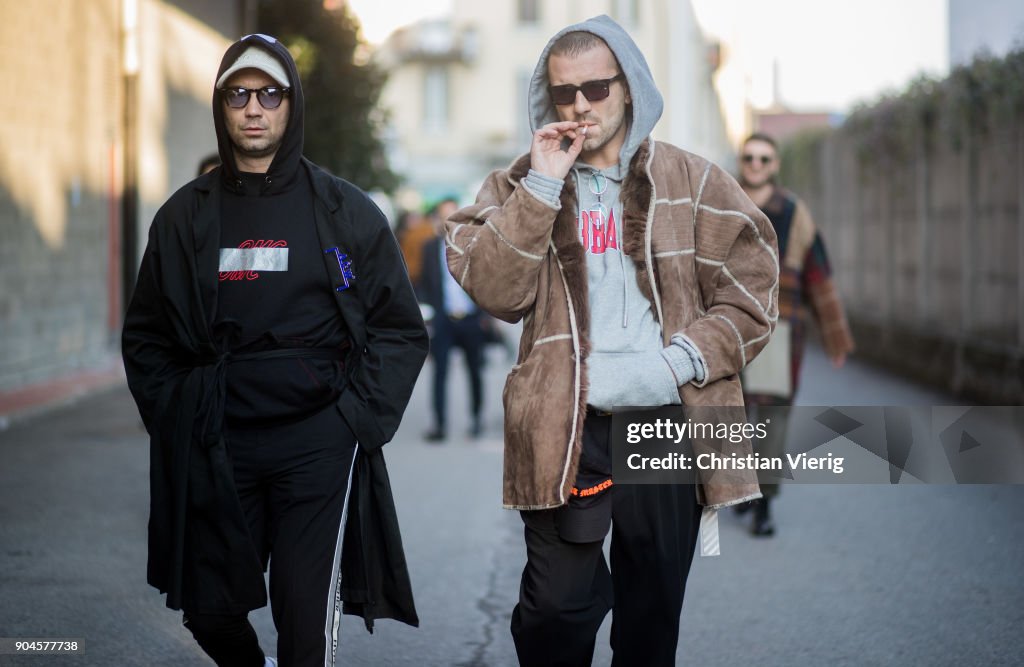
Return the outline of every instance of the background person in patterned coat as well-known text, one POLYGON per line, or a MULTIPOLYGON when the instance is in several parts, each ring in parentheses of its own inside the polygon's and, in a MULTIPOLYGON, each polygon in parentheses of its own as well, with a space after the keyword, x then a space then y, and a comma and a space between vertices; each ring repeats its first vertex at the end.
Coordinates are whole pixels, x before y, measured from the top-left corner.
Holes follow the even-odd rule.
MULTIPOLYGON (((754 420, 758 406, 791 406, 797 390, 806 335, 805 320, 809 313, 820 331, 825 350, 835 368, 841 368, 854 345, 839 295, 831 278, 831 271, 824 241, 805 204, 794 195, 776 184, 780 163, 777 143, 771 136, 756 132, 745 140, 740 151, 740 184, 751 200, 767 215, 777 233, 780 259, 779 324, 770 344, 744 373, 744 398, 754 420), (754 376, 757 365, 779 361, 776 382, 768 381, 755 388, 754 376)), ((763 498, 737 507, 738 512, 754 511, 750 532, 757 536, 771 536, 775 530, 770 511, 770 502, 779 492, 778 484, 761 484, 763 498)), ((758 451, 763 456, 780 458, 784 456, 788 415, 786 410, 774 410, 767 437, 759 442, 758 451)))

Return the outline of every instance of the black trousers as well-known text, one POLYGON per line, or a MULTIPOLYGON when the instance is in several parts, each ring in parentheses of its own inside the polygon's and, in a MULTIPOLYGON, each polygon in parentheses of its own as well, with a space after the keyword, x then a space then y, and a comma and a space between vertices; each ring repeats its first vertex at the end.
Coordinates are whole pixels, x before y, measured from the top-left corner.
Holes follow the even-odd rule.
MULTIPOLYGON (((692 485, 614 485, 608 490, 612 495, 612 520, 609 568, 603 553, 603 540, 585 543, 568 542, 560 537, 558 527, 561 509, 522 511, 528 560, 522 576, 519 602, 513 611, 511 628, 520 664, 525 667, 583 666, 591 664, 597 632, 606 614, 612 609, 611 646, 613 650, 613 666, 674 666, 680 616, 687 578, 698 537, 701 511, 692 485)), ((592 429, 585 429, 585 437, 593 437, 592 429)))
POLYGON ((435 317, 435 328, 431 344, 431 354, 434 360, 433 393, 432 400, 436 427, 443 432, 447 427, 447 382, 449 359, 452 349, 458 347, 463 351, 470 383, 470 414, 475 424, 479 420, 483 398, 482 373, 485 347, 484 332, 481 326, 481 314, 477 312, 459 320, 452 320, 443 313, 438 313, 435 317))
MULTIPOLYGON (((273 619, 278 632, 277 656, 282 667, 323 666, 334 638, 331 613, 340 555, 343 514, 356 446, 355 437, 333 404, 297 424, 261 429, 229 429, 227 440, 237 488, 255 548, 269 570, 269 590, 273 619)), ((224 616, 185 612, 184 622, 205 652, 221 667, 262 667, 265 657, 246 615, 224 616)))
MULTIPOLYGON (((772 421, 771 428, 767 429, 766 437, 752 440, 755 452, 761 456, 782 459, 786 453, 786 445, 790 412, 792 405, 792 400, 788 399, 758 396, 755 401, 750 401, 745 394, 747 420, 752 423, 764 420, 767 409, 772 421)), ((778 496, 780 489, 780 484, 760 483, 760 489, 765 500, 770 500, 778 496)))

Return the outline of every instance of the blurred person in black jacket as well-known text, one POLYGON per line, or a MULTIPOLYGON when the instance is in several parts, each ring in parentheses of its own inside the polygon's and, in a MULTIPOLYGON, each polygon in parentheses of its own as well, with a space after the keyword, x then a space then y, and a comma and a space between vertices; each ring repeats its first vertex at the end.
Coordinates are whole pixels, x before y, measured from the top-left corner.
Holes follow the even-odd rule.
POLYGON ((432 389, 432 404, 434 416, 434 428, 423 436, 429 442, 441 442, 447 438, 447 381, 450 355, 453 348, 461 348, 465 360, 470 386, 470 421, 469 437, 476 438, 482 433, 481 415, 483 400, 482 372, 487 334, 485 327, 488 318, 462 289, 447 268, 442 232, 444 221, 459 208, 455 199, 446 198, 435 205, 429 213, 436 234, 422 245, 420 278, 416 286, 420 302, 429 305, 432 312, 431 327, 431 352, 434 362, 434 371, 432 389))

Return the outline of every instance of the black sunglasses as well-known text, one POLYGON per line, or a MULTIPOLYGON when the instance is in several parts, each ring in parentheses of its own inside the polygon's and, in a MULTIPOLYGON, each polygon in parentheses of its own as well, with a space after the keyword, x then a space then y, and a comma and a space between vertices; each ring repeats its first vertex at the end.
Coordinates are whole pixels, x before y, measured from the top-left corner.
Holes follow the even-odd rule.
POLYGON ((775 159, 771 156, 765 155, 757 156, 750 154, 744 154, 742 157, 743 162, 749 164, 753 163, 755 160, 759 160, 762 166, 768 165, 775 159))
POLYGON ((290 93, 290 89, 276 86, 268 86, 258 89, 252 89, 240 87, 223 88, 219 91, 227 105, 232 108, 239 109, 247 106, 251 98, 252 93, 256 93, 259 104, 265 109, 270 110, 278 108, 285 97, 290 93))
POLYGON ((610 84, 625 77, 621 72, 612 78, 588 81, 578 86, 572 84, 568 84, 548 87, 550 98, 555 105, 566 105, 573 104, 576 99, 577 92, 581 91, 586 99, 591 102, 603 100, 610 95, 610 84))

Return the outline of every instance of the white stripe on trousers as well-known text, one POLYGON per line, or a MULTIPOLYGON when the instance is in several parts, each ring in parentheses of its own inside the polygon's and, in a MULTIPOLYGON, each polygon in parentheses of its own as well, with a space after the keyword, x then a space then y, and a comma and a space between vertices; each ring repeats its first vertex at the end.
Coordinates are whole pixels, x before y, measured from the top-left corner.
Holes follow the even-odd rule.
POLYGON ((702 512, 700 523, 700 542, 701 546, 700 555, 703 557, 720 555, 720 547, 717 510, 712 508, 705 507, 702 512))
POLYGON ((335 574, 330 585, 327 598, 325 633, 325 667, 333 667, 336 663, 336 655, 342 611, 341 588, 341 561, 345 529, 347 518, 355 463, 359 453, 358 441, 354 450, 349 472, 343 508, 337 537, 332 569, 335 574))

